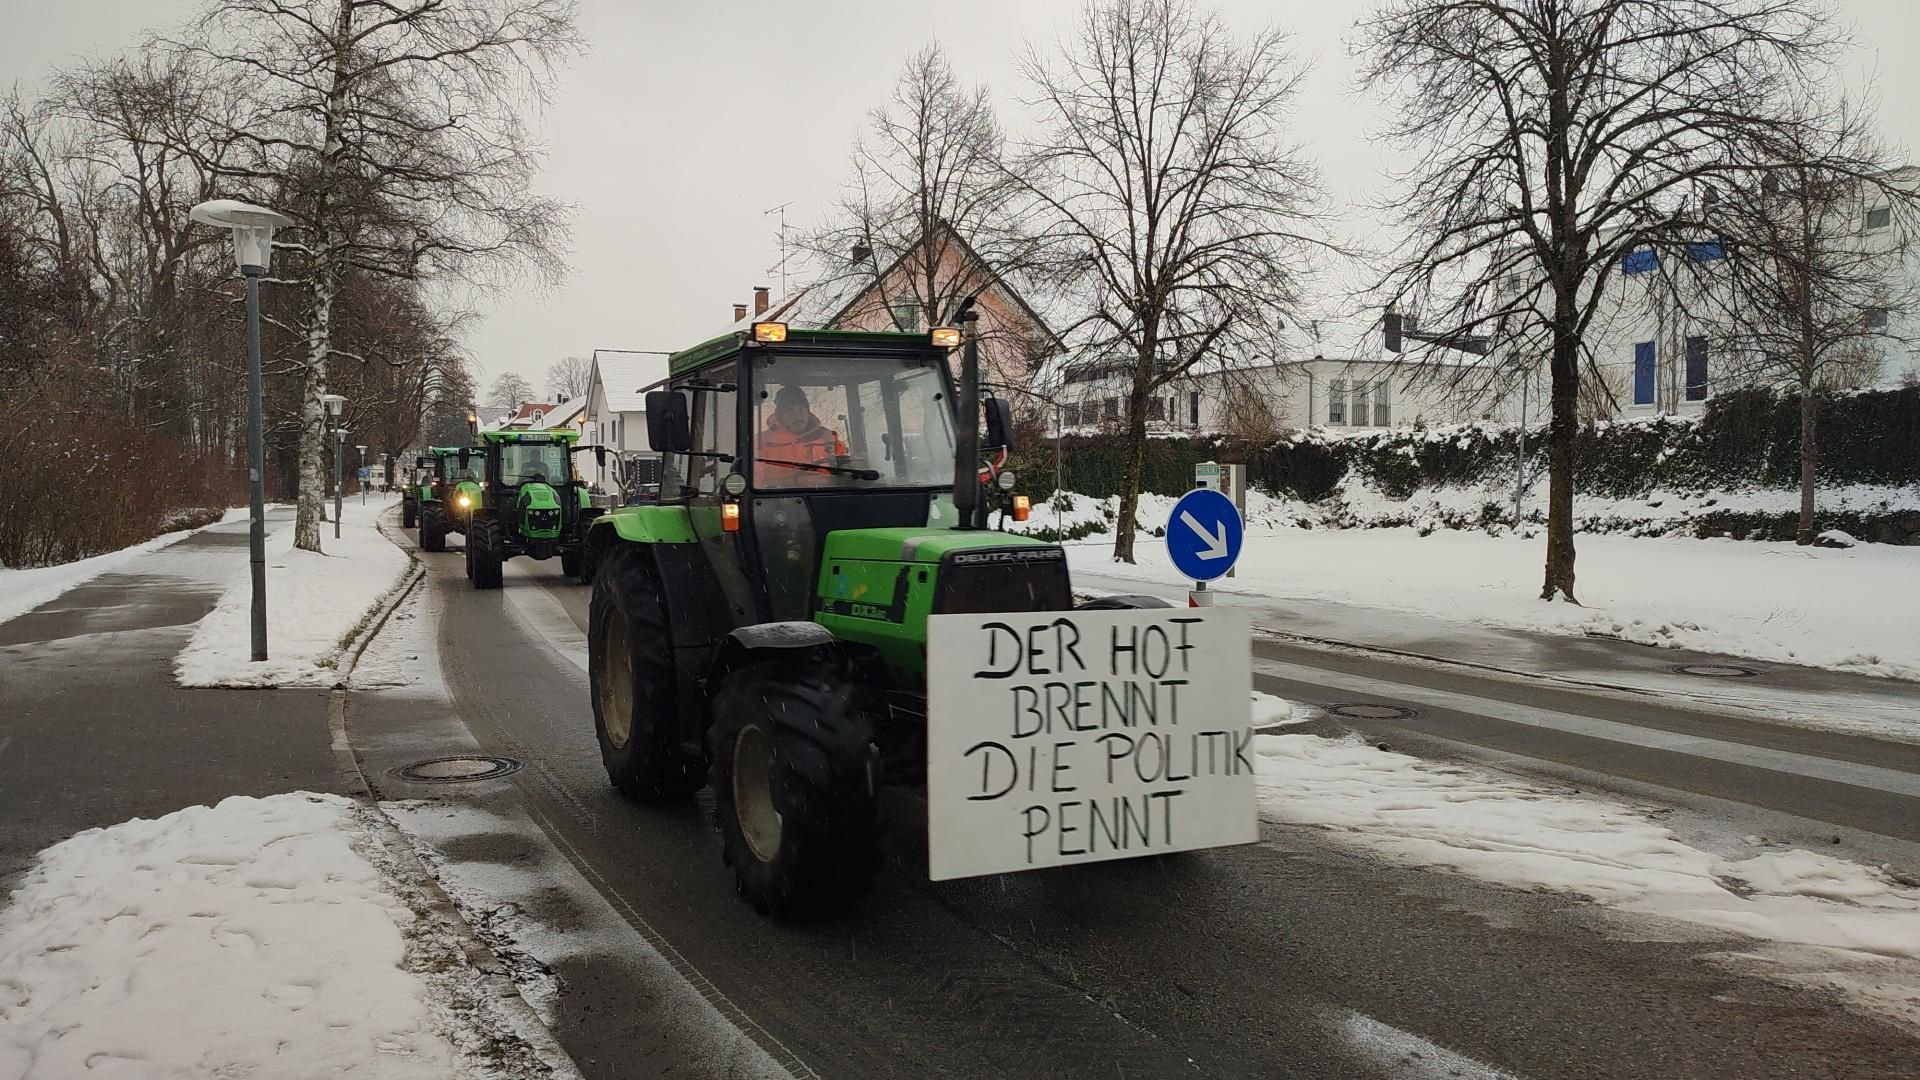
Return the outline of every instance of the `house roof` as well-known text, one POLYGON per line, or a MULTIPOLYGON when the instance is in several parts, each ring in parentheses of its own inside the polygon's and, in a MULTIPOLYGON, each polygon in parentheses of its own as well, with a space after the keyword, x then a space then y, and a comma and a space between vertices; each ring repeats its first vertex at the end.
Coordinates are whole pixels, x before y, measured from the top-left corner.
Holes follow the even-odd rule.
POLYGON ((549 430, 572 425, 583 413, 588 399, 584 395, 565 402, 558 403, 544 417, 544 426, 549 430))
MULTIPOLYGON (((592 381, 601 387, 609 413, 644 413, 644 389, 665 380, 668 374, 667 357, 595 351, 592 381)), ((582 399, 583 404, 593 398, 593 386, 582 399)))

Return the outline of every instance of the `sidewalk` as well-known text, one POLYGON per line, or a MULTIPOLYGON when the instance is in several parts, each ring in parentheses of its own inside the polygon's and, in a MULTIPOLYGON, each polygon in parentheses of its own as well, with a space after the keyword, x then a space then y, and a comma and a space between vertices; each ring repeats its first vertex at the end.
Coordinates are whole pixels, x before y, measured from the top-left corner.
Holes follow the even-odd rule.
MULTIPOLYGON (((0 1075, 245 1075, 257 1078, 342 1073, 390 1078, 567 1076, 569 1065, 544 1060, 517 1021, 525 1006, 474 963, 476 943, 391 822, 356 795, 357 777, 340 767, 333 730, 337 691, 321 686, 262 691, 183 688, 175 683, 175 659, 226 594, 246 597, 247 525, 242 521, 214 526, 166 547, 127 554, 109 571, 0 626, 0 884, 0 1075)), ((289 526, 290 510, 270 511, 269 532, 289 526)))

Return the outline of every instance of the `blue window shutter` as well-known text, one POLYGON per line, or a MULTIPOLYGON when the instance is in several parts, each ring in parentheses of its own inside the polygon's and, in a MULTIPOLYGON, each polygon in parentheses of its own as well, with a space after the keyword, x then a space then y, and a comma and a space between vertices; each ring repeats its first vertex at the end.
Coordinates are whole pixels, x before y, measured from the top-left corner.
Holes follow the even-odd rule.
POLYGON ((1657 253, 1649 248, 1630 252, 1622 258, 1622 269, 1624 274, 1631 275, 1649 272, 1657 269, 1659 265, 1657 253))
POLYGON ((1690 243, 1687 250, 1690 258, 1695 262, 1702 263, 1725 258, 1725 251, 1723 245, 1719 242, 1702 242, 1698 243, 1690 243))
POLYGON ((1636 343, 1634 357, 1633 402, 1637 405, 1653 404, 1655 396, 1655 342, 1636 343))
POLYGON ((1709 350, 1708 339, 1703 336, 1691 336, 1686 339, 1685 374, 1685 399, 1689 401, 1706 400, 1708 389, 1708 364, 1709 350))

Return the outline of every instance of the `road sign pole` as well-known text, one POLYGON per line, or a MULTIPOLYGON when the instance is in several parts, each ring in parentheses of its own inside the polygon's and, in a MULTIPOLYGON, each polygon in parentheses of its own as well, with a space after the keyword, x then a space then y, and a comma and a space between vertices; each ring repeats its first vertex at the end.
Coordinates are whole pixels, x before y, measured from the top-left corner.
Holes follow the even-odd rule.
POLYGON ((1208 608, 1214 606, 1215 591, 1209 590, 1206 581, 1198 581, 1189 594, 1189 607, 1198 608, 1208 608))

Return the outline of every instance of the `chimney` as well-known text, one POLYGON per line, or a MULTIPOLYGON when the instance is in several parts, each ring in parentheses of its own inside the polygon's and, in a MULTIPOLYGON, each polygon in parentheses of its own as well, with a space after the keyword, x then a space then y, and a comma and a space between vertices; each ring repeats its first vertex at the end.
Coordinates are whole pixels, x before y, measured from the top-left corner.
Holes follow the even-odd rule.
POLYGON ((747 314, 747 305, 743 303, 736 303, 732 305, 734 321, 737 322, 744 320, 747 314))
POLYGON ((765 286, 754 287, 753 296, 753 314, 757 318, 765 314, 770 306, 769 287, 765 286))
POLYGON ((851 250, 851 262, 857 265, 869 261, 872 257, 872 250, 867 244, 854 244, 851 250))

